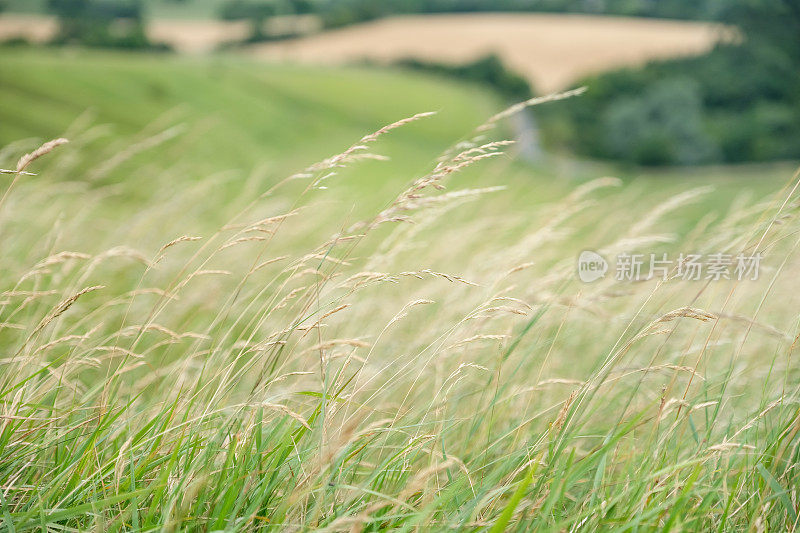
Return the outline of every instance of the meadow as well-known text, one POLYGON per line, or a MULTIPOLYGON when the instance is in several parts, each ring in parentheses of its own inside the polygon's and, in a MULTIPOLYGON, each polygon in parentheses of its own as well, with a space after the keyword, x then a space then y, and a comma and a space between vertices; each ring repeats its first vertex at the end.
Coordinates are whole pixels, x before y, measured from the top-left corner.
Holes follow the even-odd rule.
MULTIPOLYGON (((480 87, 388 69, 263 65, 232 57, 193 59, 73 51, 22 51, 0 50, 0 145, 0 232, 2 236, 0 330, 0 524, 8 531, 503 530, 790 530, 798 527, 800 376, 793 358, 798 333, 797 178, 791 165, 646 172, 611 167, 557 158, 535 166, 516 160, 502 101, 480 87), (621 252, 764 254, 758 279, 683 280, 675 269, 664 279, 578 281, 575 260, 587 248, 610 258, 621 252)), ((537 105, 569 106, 569 98, 537 105)))

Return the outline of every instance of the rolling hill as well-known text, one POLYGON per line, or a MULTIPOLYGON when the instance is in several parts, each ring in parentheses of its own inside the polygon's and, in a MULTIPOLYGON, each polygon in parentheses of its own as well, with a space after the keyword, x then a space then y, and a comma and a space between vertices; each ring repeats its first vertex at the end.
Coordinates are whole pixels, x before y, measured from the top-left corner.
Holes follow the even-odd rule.
MULTIPOLYGON (((363 68, 332 68, 268 65, 232 58, 204 59, 66 50, 58 51, 22 51, 14 49, 0 51, 0 146, 29 138, 39 140, 60 136, 74 124, 72 131, 104 125, 103 143, 118 144, 120 149, 177 125, 175 138, 146 150, 150 162, 182 160, 186 172, 196 178, 233 169, 246 171, 265 164, 275 176, 289 173, 343 149, 345 145, 386 124, 422 111, 437 111, 441 120, 419 122, 389 139, 382 148, 411 174, 498 109, 501 102, 487 90, 446 80, 363 68)), ((367 188, 383 183, 379 164, 366 162, 360 179, 367 188)))

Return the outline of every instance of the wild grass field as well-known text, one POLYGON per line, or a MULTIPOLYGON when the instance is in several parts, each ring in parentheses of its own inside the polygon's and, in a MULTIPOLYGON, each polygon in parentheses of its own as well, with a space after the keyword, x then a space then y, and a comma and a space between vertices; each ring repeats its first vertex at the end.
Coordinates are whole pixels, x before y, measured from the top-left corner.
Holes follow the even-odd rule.
POLYGON ((0 320, 0 522, 6 531, 505 530, 784 530, 797 528, 800 410, 795 346, 798 333, 797 178, 786 165, 608 177, 600 166, 531 167, 513 159, 501 103, 478 88, 390 71, 258 65, 226 58, 195 60, 101 53, 1 52, 0 67, 0 178, 1 291, 0 320), (620 252, 764 254, 758 279, 684 281, 672 270, 668 280, 579 282, 574 262, 586 248, 611 257, 620 252), (44 137, 67 137, 35 150, 44 137))

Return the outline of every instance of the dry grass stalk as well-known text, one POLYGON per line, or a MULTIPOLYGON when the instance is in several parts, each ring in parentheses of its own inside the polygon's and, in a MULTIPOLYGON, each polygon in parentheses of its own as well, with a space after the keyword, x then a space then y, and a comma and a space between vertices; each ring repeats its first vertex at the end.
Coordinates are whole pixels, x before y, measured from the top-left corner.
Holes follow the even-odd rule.
POLYGON ((297 174, 292 177, 305 177, 310 175, 315 172, 340 166, 351 160, 352 156, 366 149, 366 145, 373 142, 386 133, 390 131, 426 117, 436 115, 435 111, 416 114, 387 125, 372 133, 363 137, 357 142, 341 153, 308 167, 305 171, 297 174))
POLYGON ((654 321, 653 324, 669 322, 681 318, 689 318, 705 322, 719 319, 718 315, 704 310, 687 306, 687 307, 678 308, 663 315, 654 321))
POLYGON ((534 97, 511 106, 505 110, 493 116, 484 124, 479 127, 476 131, 485 131, 494 128, 497 122, 515 114, 529 107, 566 99, 574 96, 578 96, 586 92, 587 87, 581 87, 571 90, 558 93, 552 93, 544 96, 534 97))
POLYGON ((69 142, 66 138, 58 138, 53 140, 52 140, 45 143, 35 150, 22 156, 17 164, 16 173, 20 173, 26 169, 33 161, 49 153, 57 147, 65 144, 69 142))
POLYGON ((192 242, 202 240, 202 237, 196 236, 183 235, 169 242, 161 247, 158 251, 156 255, 157 259, 153 261, 155 263, 159 262, 163 255, 165 251, 174 246, 180 243, 187 242, 192 242))
POLYGON ((302 416, 288 408, 287 406, 280 404, 271 403, 267 402, 264 402, 257 404, 258 406, 277 411, 285 414, 289 416, 298 422, 307 429, 312 429, 308 423, 302 416))
POLYGON ((28 341, 29 341, 40 331, 70 308, 79 298, 88 293, 96 291, 106 287, 98 285, 85 288, 60 302, 48 315, 44 317, 29 336, 28 341))

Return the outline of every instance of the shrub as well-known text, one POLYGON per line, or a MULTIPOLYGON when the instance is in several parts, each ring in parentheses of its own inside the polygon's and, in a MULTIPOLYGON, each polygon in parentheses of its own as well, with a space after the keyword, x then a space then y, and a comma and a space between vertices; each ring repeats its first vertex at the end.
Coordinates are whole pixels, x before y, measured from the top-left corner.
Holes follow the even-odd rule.
POLYGON ((669 79, 651 86, 641 97, 619 99, 609 106, 602 120, 608 152, 614 157, 627 161, 647 165, 672 164, 695 164, 712 162, 718 160, 718 149, 704 130, 702 104, 696 84, 687 79, 669 79))
POLYGON ((533 92, 527 80, 506 67, 500 58, 493 53, 471 62, 459 65, 451 65, 412 58, 405 59, 395 62, 399 66, 411 69, 424 71, 453 77, 464 80, 488 85, 510 100, 525 100, 531 97, 533 92))
POLYGON ((167 49, 167 45, 151 43, 146 36, 143 18, 143 6, 141 0, 48 0, 47 9, 58 17, 58 31, 50 44, 59 45, 75 44, 92 47, 163 50, 167 49))

